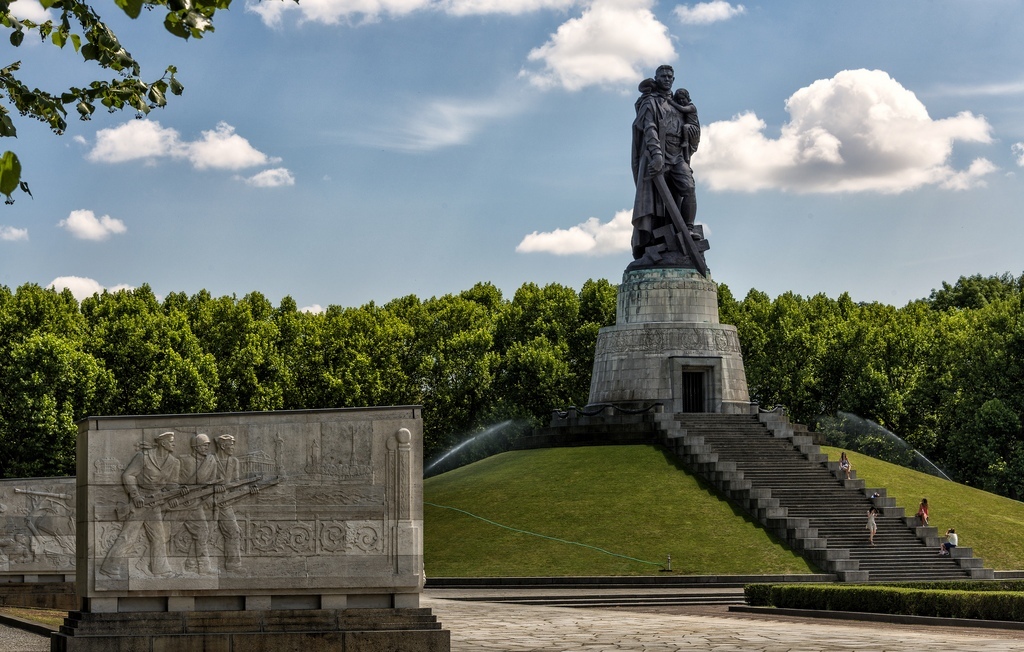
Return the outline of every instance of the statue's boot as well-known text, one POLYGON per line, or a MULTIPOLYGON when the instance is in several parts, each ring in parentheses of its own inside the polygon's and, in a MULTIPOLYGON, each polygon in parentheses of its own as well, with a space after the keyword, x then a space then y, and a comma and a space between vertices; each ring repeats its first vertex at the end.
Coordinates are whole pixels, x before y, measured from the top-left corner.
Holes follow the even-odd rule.
POLYGON ((683 197, 680 202, 680 212, 686 225, 690 231, 692 237, 696 240, 702 239, 699 233, 694 232, 695 219, 697 208, 694 192, 683 197))

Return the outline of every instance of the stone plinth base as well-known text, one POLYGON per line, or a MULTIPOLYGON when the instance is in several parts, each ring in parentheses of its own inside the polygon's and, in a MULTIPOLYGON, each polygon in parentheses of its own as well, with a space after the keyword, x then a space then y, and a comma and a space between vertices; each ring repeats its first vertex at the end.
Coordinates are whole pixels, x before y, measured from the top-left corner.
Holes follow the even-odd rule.
POLYGON ((430 609, 346 609, 342 610, 276 610, 252 612, 227 611, 160 613, 99 613, 71 612, 59 632, 51 636, 51 652, 150 652, 167 651, 268 652, 291 651, 314 652, 325 650, 349 652, 450 652, 450 632, 443 630, 430 609))
POLYGON ((616 325, 601 329, 597 341, 589 402, 591 406, 606 403, 629 408, 640 408, 660 402, 666 412, 685 412, 748 413, 751 409, 739 341, 736 327, 718 323, 717 285, 691 269, 655 268, 627 271, 619 288, 616 325))

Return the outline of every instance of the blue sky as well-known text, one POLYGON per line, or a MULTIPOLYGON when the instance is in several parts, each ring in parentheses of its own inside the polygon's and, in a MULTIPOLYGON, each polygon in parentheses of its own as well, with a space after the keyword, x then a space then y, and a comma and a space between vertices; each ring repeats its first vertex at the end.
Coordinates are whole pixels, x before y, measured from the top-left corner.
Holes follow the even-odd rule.
MULTIPOLYGON (((788 290, 902 305, 961 275, 1023 272, 1024 130, 1024 4, 1015 0, 840 2, 805 1, 672 3, 636 0, 235 0, 230 11, 217 14, 215 34, 186 43, 164 33, 159 10, 129 21, 109 2, 96 6, 152 80, 173 63, 186 92, 144 119, 99 111, 89 123, 70 119, 67 134, 56 138, 42 124, 15 117, 20 136, 1 144, 17 152, 34 195, 0 207, 0 282, 12 289, 26 282, 70 287, 80 297, 100 289, 150 284, 158 295, 207 289, 216 296, 260 291, 275 303, 290 294, 302 308, 382 302, 411 293, 426 299, 490 280, 509 295, 525 281, 579 286, 590 277, 618 282, 627 263, 633 184, 628 160, 637 83, 663 63, 675 65, 677 85, 689 88, 705 131, 694 161, 699 217, 709 234, 711 275, 741 297, 754 287, 774 296, 788 290)), ((28 39, 16 50, 5 42, 5 62, 21 60, 26 81, 52 91, 105 76, 73 55, 28 39)), ((36 0, 18 0, 13 11, 32 18, 42 11, 36 0)))

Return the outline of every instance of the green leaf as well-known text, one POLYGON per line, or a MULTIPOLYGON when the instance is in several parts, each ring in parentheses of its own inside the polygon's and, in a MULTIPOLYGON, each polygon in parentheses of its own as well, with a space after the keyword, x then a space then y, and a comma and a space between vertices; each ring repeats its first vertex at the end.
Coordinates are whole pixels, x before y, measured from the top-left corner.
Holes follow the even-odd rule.
POLYGON ((164 93, 154 84, 149 89, 147 95, 150 101, 157 106, 166 106, 166 99, 164 93))
POLYGON ((74 48, 76 52, 80 51, 81 47, 81 37, 77 34, 72 34, 70 37, 74 48))
POLYGON ((0 117, 0 137, 16 137, 16 129, 9 115, 5 111, 0 117))
POLYGON ((54 31, 51 37, 52 43, 59 48, 63 48, 66 43, 67 39, 63 32, 59 31, 54 31))
POLYGON ((6 151, 0 158, 0 192, 8 197, 20 186, 21 164, 16 155, 10 151, 6 151))
POLYGON ((24 37, 24 33, 22 30, 18 30, 11 33, 10 38, 10 42, 14 47, 18 47, 23 41, 24 37))
POLYGON ((116 0, 116 4, 130 17, 134 19, 140 15, 143 4, 143 0, 116 0))
POLYGON ((183 25, 181 23, 174 14, 168 14, 164 21, 164 25, 168 32, 183 39, 188 39, 191 35, 190 30, 183 25), (171 20, 173 16, 175 20, 171 20))

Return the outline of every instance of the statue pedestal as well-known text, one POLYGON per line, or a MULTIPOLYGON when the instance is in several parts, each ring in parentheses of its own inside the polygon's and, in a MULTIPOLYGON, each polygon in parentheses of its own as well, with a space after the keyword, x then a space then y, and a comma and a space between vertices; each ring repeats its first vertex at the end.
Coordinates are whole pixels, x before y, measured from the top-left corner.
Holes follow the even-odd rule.
POLYGON ((716 284, 691 269, 671 268, 647 268, 626 271, 619 287, 616 326, 601 328, 597 341, 589 401, 590 405, 606 403, 629 409, 643 408, 655 403, 662 403, 666 412, 750 413, 751 408, 738 336, 735 326, 719 324, 716 284))

